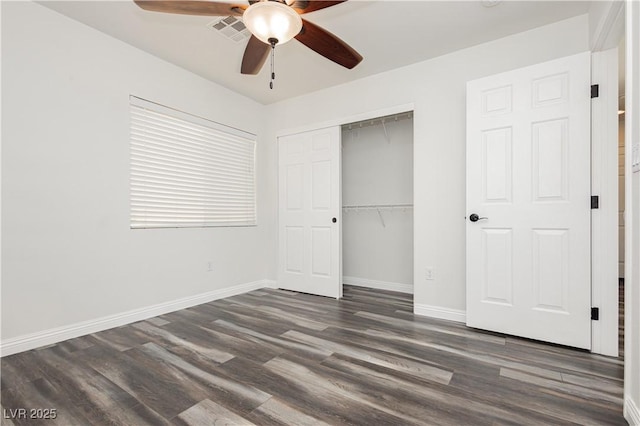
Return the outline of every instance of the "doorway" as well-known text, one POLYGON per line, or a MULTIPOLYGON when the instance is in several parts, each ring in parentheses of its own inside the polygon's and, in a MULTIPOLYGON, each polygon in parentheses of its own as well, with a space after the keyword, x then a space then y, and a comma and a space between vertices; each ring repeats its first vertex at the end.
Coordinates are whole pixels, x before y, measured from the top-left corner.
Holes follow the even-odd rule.
POLYGON ((413 112, 395 114, 342 125, 342 238, 343 284, 413 294, 413 112))

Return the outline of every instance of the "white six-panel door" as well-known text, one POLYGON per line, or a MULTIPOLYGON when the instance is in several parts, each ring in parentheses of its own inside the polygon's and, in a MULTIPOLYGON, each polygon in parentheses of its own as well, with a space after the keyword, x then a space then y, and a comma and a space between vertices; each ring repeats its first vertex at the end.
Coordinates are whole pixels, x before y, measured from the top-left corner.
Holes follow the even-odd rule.
POLYGON ((591 297, 590 264, 590 53, 580 54, 469 82, 467 86, 467 325, 473 327, 587 349, 591 348, 590 301, 591 297), (474 222, 469 219, 474 212, 480 219, 474 222))
POLYGON ((338 298, 342 297, 341 273, 341 215, 340 156, 341 133, 339 127, 334 127, 279 137, 279 254, 278 287, 301 292, 338 298))

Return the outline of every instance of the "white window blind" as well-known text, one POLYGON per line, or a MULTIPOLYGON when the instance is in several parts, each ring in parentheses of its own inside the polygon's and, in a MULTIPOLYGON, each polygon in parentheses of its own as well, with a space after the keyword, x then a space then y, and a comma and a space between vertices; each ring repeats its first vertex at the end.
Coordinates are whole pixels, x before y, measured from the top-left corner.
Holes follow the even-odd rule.
POLYGON ((198 117, 131 96, 130 101, 131 126, 130 131, 130 227, 137 228, 199 227, 222 226, 247 226, 256 224, 255 189, 255 135, 232 128, 198 117))

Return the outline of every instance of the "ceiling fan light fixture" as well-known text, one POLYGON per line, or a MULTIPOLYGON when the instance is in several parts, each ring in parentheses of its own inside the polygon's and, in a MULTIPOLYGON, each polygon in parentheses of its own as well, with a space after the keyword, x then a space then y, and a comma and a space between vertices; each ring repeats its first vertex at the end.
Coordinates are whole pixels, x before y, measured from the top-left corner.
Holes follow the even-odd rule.
POLYGON ((242 18, 245 25, 253 35, 266 44, 271 44, 271 39, 276 39, 278 44, 283 44, 295 37, 302 30, 302 20, 298 13, 292 8, 284 4, 277 1, 261 1, 251 5, 245 10, 242 18))

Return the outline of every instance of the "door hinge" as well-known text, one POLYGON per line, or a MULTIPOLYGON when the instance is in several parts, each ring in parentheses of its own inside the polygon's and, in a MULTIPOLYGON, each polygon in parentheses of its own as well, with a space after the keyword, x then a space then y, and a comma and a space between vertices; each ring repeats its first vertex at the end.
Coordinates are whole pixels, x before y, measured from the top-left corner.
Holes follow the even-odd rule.
POLYGON ((599 320, 599 308, 597 307, 592 307, 591 310, 591 320, 599 320))
POLYGON ((591 209, 598 209, 599 207, 599 196, 595 195, 596 196, 591 196, 591 209))
POLYGON ((592 85, 591 86, 591 98, 595 98, 599 97, 599 86, 598 84, 594 84, 592 85))

